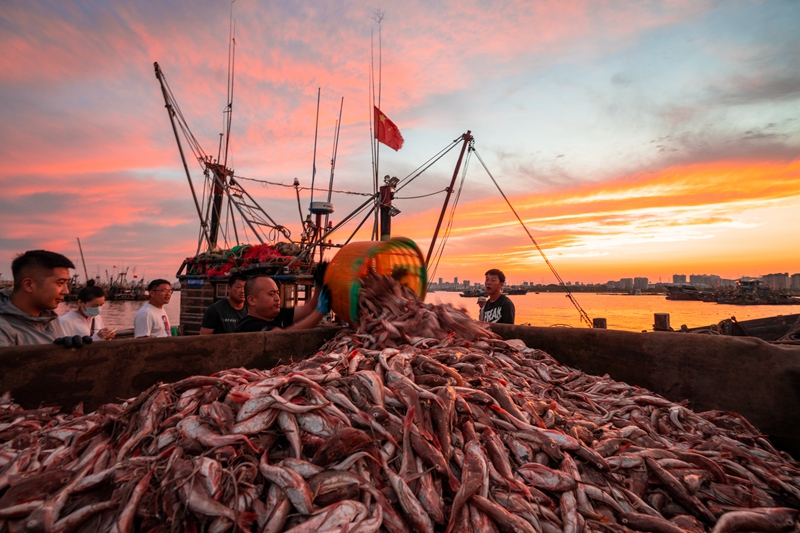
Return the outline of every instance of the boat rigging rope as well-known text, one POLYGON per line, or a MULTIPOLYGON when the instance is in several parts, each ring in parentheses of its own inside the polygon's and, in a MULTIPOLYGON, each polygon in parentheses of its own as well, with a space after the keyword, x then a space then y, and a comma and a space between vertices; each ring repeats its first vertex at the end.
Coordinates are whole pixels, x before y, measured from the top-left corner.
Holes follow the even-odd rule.
POLYGON ((430 193, 417 196, 407 197, 398 197, 396 196, 392 198, 395 200, 407 200, 418 199, 428 197, 435 195, 440 194, 447 191, 446 187, 445 189, 440 190, 430 193))
MULTIPOLYGON (((277 182, 252 178, 243 177, 237 175, 234 179, 241 180, 246 180, 261 183, 267 185, 271 185, 294 189, 296 186, 277 182)), ((373 197, 374 195, 370 193, 364 193, 352 191, 332 190, 330 191, 334 193, 353 195, 363 196, 368 197, 373 197)), ((310 190, 313 188, 300 186, 296 188, 299 190, 310 190)))
POLYGON ((400 190, 406 186, 434 164, 462 141, 462 136, 453 141, 447 146, 401 180, 396 188, 396 192, 400 190))
MULTIPOLYGON (((443 254, 447 242, 451 233, 455 217, 455 214, 463 188, 469 165, 471 152, 468 151, 465 159, 460 182, 448 217, 448 221, 443 233, 443 236, 434 255, 435 259, 432 271, 427 278, 430 280, 435 279, 435 277, 439 262, 443 254)), ((470 141, 470 146, 474 145, 474 139, 470 141)))
POLYGON ((474 153, 489 176, 521 225, 553 274, 559 283, 565 290, 568 298, 577 309, 583 321, 591 328, 594 326, 589 316, 577 301, 565 283, 547 258, 542 249, 538 244, 517 212, 503 191, 474 147, 470 146, 470 151, 474 153))

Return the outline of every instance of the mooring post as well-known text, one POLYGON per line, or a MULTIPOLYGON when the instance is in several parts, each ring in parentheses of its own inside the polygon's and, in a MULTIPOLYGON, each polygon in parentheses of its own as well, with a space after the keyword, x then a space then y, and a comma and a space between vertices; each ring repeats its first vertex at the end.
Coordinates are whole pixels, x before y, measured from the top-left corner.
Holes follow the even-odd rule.
POLYGON ((653 327, 654 331, 673 331, 670 325, 670 315, 667 313, 654 313, 654 325, 653 327))

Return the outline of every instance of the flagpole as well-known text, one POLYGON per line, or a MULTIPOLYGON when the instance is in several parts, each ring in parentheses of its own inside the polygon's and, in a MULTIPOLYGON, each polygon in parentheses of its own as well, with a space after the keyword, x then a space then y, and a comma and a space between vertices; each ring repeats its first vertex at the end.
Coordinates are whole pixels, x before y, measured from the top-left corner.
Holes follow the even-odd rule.
MULTIPOLYGON (((377 126, 375 123, 375 108, 374 85, 374 27, 371 30, 370 54, 369 75, 369 94, 370 114, 371 150, 372 166, 373 188, 374 195, 377 184, 376 148, 377 126)), ((371 240, 374 240, 374 227, 371 236, 371 240)))
MULTIPOLYGON (((378 74, 378 100, 377 107, 381 109, 382 79, 382 28, 381 24, 384 14, 382 11, 378 10, 376 13, 379 31, 379 51, 378 74)), ((380 172, 379 170, 380 150, 380 143, 376 142, 376 171, 374 189, 378 193, 380 172)), ((379 202, 376 196, 376 207, 374 217, 374 229, 373 227, 374 240, 379 240, 379 210, 377 207, 379 202)))

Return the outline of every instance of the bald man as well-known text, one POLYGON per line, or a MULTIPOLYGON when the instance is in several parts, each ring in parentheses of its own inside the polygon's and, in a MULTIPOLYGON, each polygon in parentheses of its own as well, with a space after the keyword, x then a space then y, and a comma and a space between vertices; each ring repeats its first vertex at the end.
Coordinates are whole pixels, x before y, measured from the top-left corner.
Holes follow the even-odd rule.
POLYGON ((245 286, 245 298, 247 303, 248 315, 237 323, 235 332, 247 332, 268 331, 274 329, 307 329, 315 327, 330 310, 330 297, 327 291, 323 291, 321 287, 316 286, 313 295, 303 306, 296 308, 282 308, 278 287, 274 280, 267 276, 257 276, 248 280, 245 286))

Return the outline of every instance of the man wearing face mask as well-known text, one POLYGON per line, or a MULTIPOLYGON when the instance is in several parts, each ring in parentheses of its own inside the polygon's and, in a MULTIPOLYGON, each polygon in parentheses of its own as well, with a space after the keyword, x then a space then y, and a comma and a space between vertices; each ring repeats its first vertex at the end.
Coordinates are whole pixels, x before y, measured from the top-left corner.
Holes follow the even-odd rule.
POLYGON ((68 283, 70 277, 69 268, 75 268, 73 263, 66 257, 58 253, 42 250, 32 250, 19 255, 12 263, 12 269, 14 281, 13 291, 4 290, 0 292, 0 347, 5 346, 41 344, 51 344, 56 338, 64 336, 55 310, 69 292, 68 283))
POLYGON ((77 298, 79 306, 58 318, 66 336, 90 336, 95 340, 108 340, 113 339, 116 333, 105 327, 103 319, 100 315, 101 308, 105 302, 105 291, 100 287, 94 285, 94 280, 89 280, 86 287, 79 291, 77 298))

